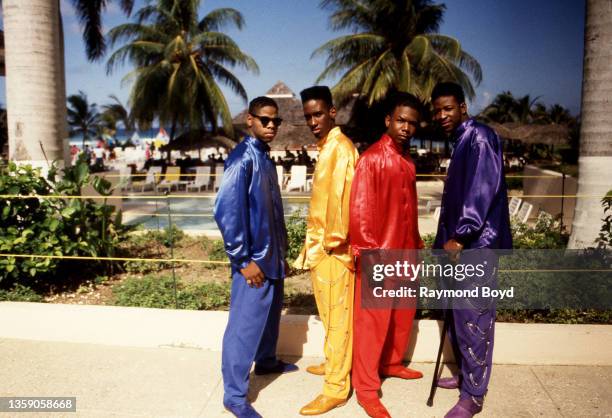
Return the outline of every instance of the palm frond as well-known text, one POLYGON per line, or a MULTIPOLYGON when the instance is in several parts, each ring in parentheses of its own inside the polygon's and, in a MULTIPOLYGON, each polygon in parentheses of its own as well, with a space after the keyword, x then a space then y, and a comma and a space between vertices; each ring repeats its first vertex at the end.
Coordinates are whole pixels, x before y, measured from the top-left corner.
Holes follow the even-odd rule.
POLYGON ((237 10, 233 8, 219 8, 208 13, 198 24, 198 30, 205 32, 217 31, 232 25, 241 30, 245 25, 244 19, 241 13, 237 10))

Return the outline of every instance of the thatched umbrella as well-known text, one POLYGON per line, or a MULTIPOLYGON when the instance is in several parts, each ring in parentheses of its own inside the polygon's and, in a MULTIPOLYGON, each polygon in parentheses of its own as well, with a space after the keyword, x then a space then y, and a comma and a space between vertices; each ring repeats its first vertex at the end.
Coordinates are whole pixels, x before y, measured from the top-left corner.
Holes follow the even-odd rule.
POLYGON ((501 124, 497 123, 489 123, 490 126, 497 132, 499 136, 505 139, 519 140, 525 144, 544 144, 549 146, 564 145, 568 143, 570 130, 567 126, 558 124, 530 124, 508 123, 501 124))

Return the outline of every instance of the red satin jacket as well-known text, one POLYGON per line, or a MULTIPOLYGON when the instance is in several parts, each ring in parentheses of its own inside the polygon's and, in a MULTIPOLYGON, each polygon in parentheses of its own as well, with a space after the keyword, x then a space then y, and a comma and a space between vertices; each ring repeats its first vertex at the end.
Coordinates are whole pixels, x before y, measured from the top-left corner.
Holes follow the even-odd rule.
POLYGON ((381 139, 371 146, 358 160, 351 190, 350 203, 350 219, 349 236, 351 247, 355 256, 359 256, 361 249, 416 249, 425 248, 418 229, 418 206, 416 188, 416 168, 409 155, 403 153, 401 148, 385 133, 381 139))

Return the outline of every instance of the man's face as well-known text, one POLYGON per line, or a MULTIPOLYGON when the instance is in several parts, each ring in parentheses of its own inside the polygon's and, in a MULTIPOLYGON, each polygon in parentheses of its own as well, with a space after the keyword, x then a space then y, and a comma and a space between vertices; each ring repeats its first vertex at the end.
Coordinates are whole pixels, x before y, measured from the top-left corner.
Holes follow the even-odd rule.
POLYGON ((419 112, 411 107, 405 106, 397 106, 394 110, 392 115, 387 115, 385 119, 385 124, 387 128, 386 133, 399 145, 407 144, 417 131, 420 121, 420 116, 419 112))
POLYGON ((467 106, 465 102, 459 104, 457 100, 454 96, 442 96, 433 101, 433 107, 434 109, 433 114, 433 118, 442 128, 447 135, 451 135, 460 124, 467 119, 467 106))
POLYGON ((281 119, 278 116, 278 110, 272 106, 264 106, 255 111, 253 114, 248 114, 247 119, 247 126, 255 137, 267 143, 271 142, 277 134, 281 119))
POLYGON ((303 110, 305 119, 308 126, 311 131, 317 139, 324 138, 335 125, 336 110, 334 106, 328 109, 328 105, 322 100, 316 100, 309 100, 303 103, 303 110))

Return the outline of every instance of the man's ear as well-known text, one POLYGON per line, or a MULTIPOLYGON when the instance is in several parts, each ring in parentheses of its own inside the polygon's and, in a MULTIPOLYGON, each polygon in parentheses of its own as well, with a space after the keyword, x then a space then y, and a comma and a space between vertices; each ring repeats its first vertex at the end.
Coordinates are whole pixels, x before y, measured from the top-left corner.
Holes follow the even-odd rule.
POLYGON ((385 124, 386 128, 389 128, 391 121, 391 117, 392 116, 389 115, 385 116, 385 124))
POLYGON ((249 129, 252 127, 253 123, 253 117, 249 114, 247 114, 246 120, 246 124, 249 129))
POLYGON ((337 115, 337 110, 335 106, 331 106, 331 108, 329 110, 330 117, 335 120, 335 119, 337 115))
POLYGON ((467 113, 467 104, 464 102, 463 101, 460 105, 461 114, 464 115, 468 114, 467 113))

